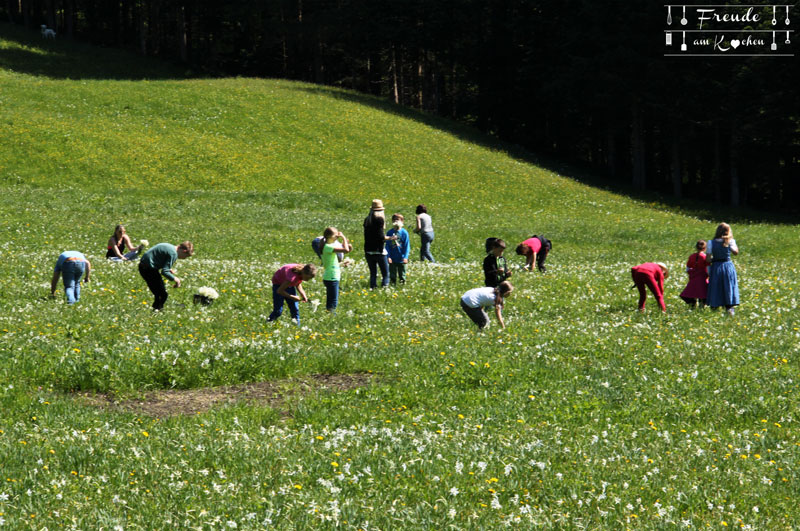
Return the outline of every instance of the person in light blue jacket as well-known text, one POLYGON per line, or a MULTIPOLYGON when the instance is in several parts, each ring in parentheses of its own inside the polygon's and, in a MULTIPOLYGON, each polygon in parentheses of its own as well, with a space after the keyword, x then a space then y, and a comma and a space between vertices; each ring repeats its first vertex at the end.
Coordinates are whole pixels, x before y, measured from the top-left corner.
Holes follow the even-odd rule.
POLYGON ((387 233, 388 240, 385 245, 388 253, 388 257, 390 272, 390 283, 395 286, 399 278, 400 284, 405 284, 406 280, 406 267, 410 250, 409 234, 404 227, 404 217, 398 213, 392 214, 392 223, 393 227, 387 233))
POLYGON ((83 253, 76 251, 66 251, 59 256, 55 266, 54 272, 51 283, 51 296, 54 296, 59 279, 63 275, 64 288, 68 304, 73 304, 79 301, 81 288, 81 278, 85 275, 85 283, 90 281, 91 264, 86 258, 83 253))

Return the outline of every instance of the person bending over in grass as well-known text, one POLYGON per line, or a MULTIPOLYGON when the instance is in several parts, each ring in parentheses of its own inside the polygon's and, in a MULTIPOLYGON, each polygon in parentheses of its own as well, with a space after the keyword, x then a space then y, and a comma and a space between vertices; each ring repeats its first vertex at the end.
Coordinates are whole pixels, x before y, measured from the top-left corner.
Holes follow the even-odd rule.
POLYGON ((79 301, 81 288, 80 287, 81 277, 85 274, 85 283, 90 281, 91 263, 87 260, 83 254, 77 251, 66 251, 59 256, 55 266, 54 272, 51 283, 51 296, 55 296, 55 293, 59 279, 63 274, 63 280, 64 288, 68 304, 73 304, 79 301))
POLYGON ((484 287, 472 289, 466 292, 461 298, 460 303, 463 310, 478 327, 480 329, 485 328, 489 323, 489 318, 484 308, 489 307, 494 307, 496 316, 501 328, 505 328, 502 312, 505 299, 510 296, 514 289, 508 280, 500 283, 497 287, 484 287))
POLYGON ((535 262, 539 271, 543 273, 547 271, 544 263, 552 247, 550 240, 541 236, 534 235, 518 245, 516 249, 516 254, 521 255, 526 257, 526 261, 524 269, 532 271, 535 262))
POLYGON ((299 264, 287 264, 278 269, 272 277, 273 309, 268 318, 268 322, 275 321, 282 313, 285 302, 289 307, 291 316, 299 327, 300 322, 298 302, 308 302, 308 298, 301 285, 302 281, 312 280, 316 274, 316 266, 310 263, 305 265, 299 264))
POLYGON ((168 243, 160 243, 154 246, 144 253, 139 264, 139 272, 155 298, 152 306, 154 310, 161 310, 166 302, 168 295, 162 276, 173 282, 176 289, 181 286, 181 279, 176 276, 172 267, 178 259, 184 259, 193 255, 193 244, 188 240, 176 246, 168 243))
POLYGON ((344 234, 334 227, 329 227, 324 230, 323 237, 325 242, 322 248, 321 255, 324 267, 323 280, 326 290, 326 310, 333 313, 338 305, 339 289, 341 277, 341 272, 339 256, 352 251, 352 246, 348 241, 344 234), (337 240, 341 240, 340 244, 337 240))
POLYGON ((635 287, 639 290, 639 296, 638 310, 643 313, 645 309, 646 295, 645 285, 647 286, 653 294, 661 308, 662 312, 666 312, 664 297, 664 280, 670 275, 665 264, 660 263, 643 263, 632 268, 631 272, 635 287))
POLYGON ((135 260, 143 249, 145 245, 141 244, 134 248, 124 226, 120 224, 115 227, 114 233, 108 241, 107 248, 106 258, 113 261, 126 261, 135 260), (124 252, 126 248, 130 251, 126 253, 124 252))
POLYGON ((503 256, 506 246, 505 241, 499 238, 488 238, 485 243, 485 249, 487 253, 483 263, 483 268, 485 279, 485 285, 488 287, 496 287, 502 282, 511 277, 512 273, 508 268, 506 260, 503 256))

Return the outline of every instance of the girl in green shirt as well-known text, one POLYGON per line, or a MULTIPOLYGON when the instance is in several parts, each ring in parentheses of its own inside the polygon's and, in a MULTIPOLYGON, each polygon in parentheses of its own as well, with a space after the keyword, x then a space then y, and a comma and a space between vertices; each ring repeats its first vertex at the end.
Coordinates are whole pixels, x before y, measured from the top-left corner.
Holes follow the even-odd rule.
POLYGON ((339 285, 341 277, 341 271, 337 253, 348 253, 352 251, 352 246, 344 235, 334 227, 329 227, 324 230, 323 236, 325 243, 322 250, 322 259, 324 268, 323 283, 326 288, 326 309, 330 312, 334 312, 338 305, 339 285))

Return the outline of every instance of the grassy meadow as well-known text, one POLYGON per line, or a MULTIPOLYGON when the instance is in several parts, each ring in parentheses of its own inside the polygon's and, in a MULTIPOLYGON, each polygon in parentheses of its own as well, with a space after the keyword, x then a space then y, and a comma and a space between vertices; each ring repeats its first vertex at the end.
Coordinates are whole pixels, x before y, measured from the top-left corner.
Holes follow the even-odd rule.
MULTIPOLYGON (((634 197, 601 189, 460 125, 347 91, 279 80, 197 78, 184 70, 115 51, 41 38, 0 23, 0 412, 0 525, 13 529, 295 529, 312 527, 354 529, 632 528, 792 529, 800 523, 800 432, 796 417, 800 408, 800 260, 796 251, 798 225, 762 221, 751 213, 634 197), (331 224, 353 239, 355 264, 345 272, 337 315, 301 305, 300 328, 286 316, 270 324, 272 272, 285 262, 315 262, 309 242, 331 224), (434 221, 436 265, 411 262, 404 287, 369 291, 360 225, 374 197, 413 223, 414 206, 425 202, 434 221), (718 221, 730 221, 742 254, 735 258, 743 304, 732 319, 723 312, 688 309, 678 296, 687 281, 682 269, 698 238, 711 238, 718 221), (106 262, 105 245, 117 223, 124 223, 134 242, 195 242, 195 256, 176 265, 185 286, 172 290, 164 312, 151 312, 152 298, 134 264, 106 262), (123 402, 164 390, 192 390, 276 381, 287 395, 279 408, 247 400, 181 415, 152 416, 119 407, 99 407, 93 395, 123 402), (479 333, 457 305, 462 292, 482 284, 483 240, 491 235, 507 240, 516 289, 504 311, 507 327, 479 333), (52 268, 62 250, 82 250, 94 266, 76 306, 48 297, 52 268), (667 313, 663 316, 650 296, 646 314, 638 314, 629 267, 648 260, 668 263, 667 313), (554 241, 547 275, 521 272, 512 247, 535 232, 554 241), (304 378, 319 375, 370 375, 368 385, 297 392, 304 378), (211 308, 194 307, 191 295, 201 286, 213 286, 222 296, 211 308)), ((311 299, 325 300, 320 277, 305 285, 311 299)), ((412 234, 412 259, 418 256, 419 238, 412 234)))

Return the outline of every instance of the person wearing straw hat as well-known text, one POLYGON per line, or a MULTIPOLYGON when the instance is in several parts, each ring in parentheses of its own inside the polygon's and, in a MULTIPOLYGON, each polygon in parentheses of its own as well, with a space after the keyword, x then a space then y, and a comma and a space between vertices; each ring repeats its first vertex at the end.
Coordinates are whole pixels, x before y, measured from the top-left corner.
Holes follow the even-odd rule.
POLYGON ((670 275, 665 264, 660 262, 656 263, 651 262, 638 265, 632 268, 631 272, 634 283, 639 292, 639 301, 638 308, 640 312, 644 312, 645 307, 646 295, 645 285, 647 286, 653 294, 661 308, 662 312, 666 312, 664 297, 664 280, 670 275))
POLYGON ((369 286, 371 290, 377 287, 377 269, 380 267, 382 278, 382 287, 388 286, 390 279, 387 252, 385 248, 385 242, 396 239, 397 236, 386 236, 385 231, 385 225, 386 223, 383 202, 379 199, 374 199, 371 205, 370 212, 363 222, 365 243, 364 245, 365 257, 370 271, 369 286))

